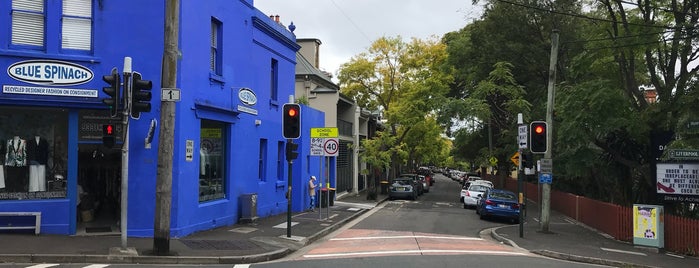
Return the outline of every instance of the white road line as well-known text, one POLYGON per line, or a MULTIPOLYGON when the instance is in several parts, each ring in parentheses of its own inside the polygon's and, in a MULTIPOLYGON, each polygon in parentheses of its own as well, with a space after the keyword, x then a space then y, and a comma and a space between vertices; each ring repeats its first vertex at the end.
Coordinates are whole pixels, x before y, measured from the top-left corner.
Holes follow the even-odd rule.
POLYGON ((444 253, 479 254, 502 255, 528 255, 527 253, 517 252, 495 251, 471 250, 403 250, 399 251, 384 251, 362 252, 342 253, 320 254, 315 254, 303 255, 303 257, 308 258, 319 258, 336 257, 359 256, 377 255, 390 254, 414 254, 437 253, 444 253))
POLYGON ((237 264, 232 267, 234 268, 249 268, 250 266, 250 264, 237 264))
POLYGON ((360 240, 364 240, 387 239, 404 239, 408 238, 412 239, 419 238, 446 239, 455 240, 468 240, 472 241, 477 240, 483 240, 482 238, 468 237, 459 237, 437 236, 428 236, 416 235, 414 236, 386 236, 366 237, 362 237, 340 238, 333 238, 328 240, 333 241, 339 241, 360 240))
POLYGON ((339 201, 335 201, 334 204, 338 206, 343 206, 359 208, 367 209, 371 209, 375 207, 375 206, 372 202, 371 204, 369 203, 366 204, 362 203, 354 203, 339 201))
POLYGON ((61 264, 39 264, 35 265, 27 267, 25 268, 46 268, 51 267, 58 266, 61 264))
POLYGON ((110 265, 108 264, 93 264, 89 265, 82 268, 102 268, 107 267, 110 265))
MULTIPOLYGON (((273 226, 273 228, 286 229, 287 227, 287 223, 286 221, 277 225, 273 226)), ((292 226, 294 226, 298 224, 298 222, 293 222, 292 220, 291 225, 292 226)))
POLYGON ((612 249, 601 247, 602 250, 607 251, 621 253, 636 255, 643 256, 647 256, 647 254, 639 252, 628 251, 615 249, 612 249))
POLYGON ((686 257, 683 256, 670 253, 665 253, 665 255, 672 257, 683 259, 686 257))

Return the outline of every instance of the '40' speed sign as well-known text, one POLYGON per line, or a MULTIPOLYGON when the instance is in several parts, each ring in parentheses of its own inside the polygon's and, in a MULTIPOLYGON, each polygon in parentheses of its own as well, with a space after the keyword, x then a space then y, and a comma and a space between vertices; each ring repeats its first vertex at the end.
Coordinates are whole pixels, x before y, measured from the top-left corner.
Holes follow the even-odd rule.
POLYGON ((323 147, 324 152, 324 156, 336 156, 338 155, 339 147, 339 143, 337 138, 326 138, 323 147))

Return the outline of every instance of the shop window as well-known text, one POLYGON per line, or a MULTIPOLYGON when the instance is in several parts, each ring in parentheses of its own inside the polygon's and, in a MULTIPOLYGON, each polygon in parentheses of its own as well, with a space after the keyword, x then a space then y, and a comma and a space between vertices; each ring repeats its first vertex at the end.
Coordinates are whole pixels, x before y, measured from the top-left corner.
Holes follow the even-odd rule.
MULTIPOLYGON (((74 0, 50 1, 24 0, 12 0, 11 23, 12 23, 11 32, 11 44, 17 46, 40 50, 47 50, 45 39, 57 39, 61 40, 61 49, 80 51, 91 51, 92 47, 92 31, 93 9, 92 0, 74 0), (47 14, 55 11, 61 14, 60 21, 56 21, 48 20, 47 14), (46 29, 50 27, 55 27, 60 36, 46 36, 51 30, 46 29)), ((59 48, 55 47, 48 49, 55 50, 59 48)))
POLYGON ((226 172, 225 164, 226 162, 225 156, 227 155, 226 130, 226 123, 209 120, 201 120, 200 144, 199 201, 202 202, 225 198, 226 180, 225 182, 226 172))
POLYGON ((68 115, 67 111, 56 109, 26 109, 10 107, 0 109, 0 200, 66 198, 67 153, 68 115))

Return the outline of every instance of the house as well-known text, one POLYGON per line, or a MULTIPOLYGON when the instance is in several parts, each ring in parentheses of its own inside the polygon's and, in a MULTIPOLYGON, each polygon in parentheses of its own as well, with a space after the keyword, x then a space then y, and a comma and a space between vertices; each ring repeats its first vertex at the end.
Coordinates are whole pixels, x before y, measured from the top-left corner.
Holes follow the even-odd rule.
POLYGON ((296 55, 297 59, 295 87, 296 96, 308 102, 309 106, 325 113, 325 127, 338 128, 339 151, 338 155, 329 159, 331 185, 337 190, 338 195, 349 194, 355 194, 367 188, 367 173, 361 171, 369 169, 359 155, 361 140, 373 137, 379 122, 374 114, 362 109, 350 98, 342 94, 338 85, 332 81, 331 74, 320 69, 320 47, 322 43, 319 39, 311 38, 300 38, 296 41, 301 47, 296 55))
MULTIPOLYGON (((264 217, 287 212, 287 189, 293 185, 291 200, 294 212, 306 209, 307 193, 303 191, 309 168, 319 161, 308 157, 309 145, 300 139, 299 157, 292 167, 294 180, 289 180, 285 150, 286 140, 282 137, 281 108, 293 93, 296 53, 300 48, 292 31, 255 8, 252 0, 181 1, 179 9, 177 80, 178 99, 160 93, 164 43, 165 2, 137 1, 58 0, 54 1, 11 0, 0 2, 0 24, 6 34, 0 38, 0 85, 0 135, 3 166, 0 178, 0 211, 24 211, 41 212, 41 232, 67 235, 95 232, 120 232, 121 210, 127 209, 127 235, 137 237, 151 237, 154 231, 157 168, 160 130, 162 126, 161 98, 175 101, 172 176, 171 235, 177 237, 238 222, 242 216, 264 217), (131 59, 133 73, 138 72, 143 80, 152 82, 151 109, 135 118, 123 119, 121 110, 115 118, 102 100, 108 97, 102 88, 110 86, 101 78, 115 73, 122 80, 130 75, 124 65, 126 56, 131 59), (106 124, 114 127, 116 142, 111 148, 102 142, 106 124), (126 132, 129 143, 127 159, 121 154, 126 132), (122 178, 128 178, 128 187, 122 192, 122 178), (122 193, 127 193, 127 206, 122 206, 122 193)), ((302 105, 304 134, 309 128, 323 125, 324 113, 302 105)))

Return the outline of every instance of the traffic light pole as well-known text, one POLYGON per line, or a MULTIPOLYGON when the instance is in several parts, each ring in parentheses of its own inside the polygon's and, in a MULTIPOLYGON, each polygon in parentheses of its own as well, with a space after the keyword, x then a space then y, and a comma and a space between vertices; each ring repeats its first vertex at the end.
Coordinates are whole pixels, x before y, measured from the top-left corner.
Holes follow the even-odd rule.
POLYGON ((122 156, 121 163, 122 167, 121 174, 121 217, 120 221, 121 239, 121 244, 122 250, 127 250, 128 212, 128 185, 129 151, 129 122, 130 90, 131 85, 130 80, 132 69, 132 62, 130 57, 125 57, 124 60, 123 78, 124 104, 124 108, 122 112, 122 121, 124 137, 123 136, 122 156))
MULTIPOLYGON (((544 158, 548 159, 552 158, 553 112, 554 98, 556 75, 556 66, 557 62, 559 34, 558 30, 553 30, 551 44, 551 50, 549 72, 546 119, 548 125, 546 130, 547 136, 546 138, 548 147, 544 155, 544 158)), ((541 221, 541 232, 545 233, 549 232, 550 212, 550 200, 551 184, 545 182, 542 187, 542 207, 540 223, 541 221)))
MULTIPOLYGON (((291 236, 291 222, 292 216, 291 218, 292 210, 292 200, 291 196, 292 192, 292 168, 293 160, 291 159, 287 159, 288 167, 288 181, 287 202, 287 237, 290 238, 291 236)), ((293 139, 287 139, 287 144, 292 143, 293 143, 293 139)))

